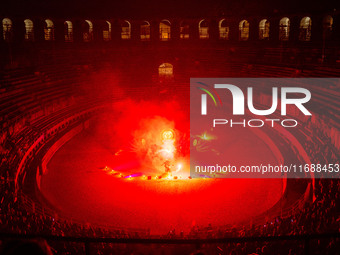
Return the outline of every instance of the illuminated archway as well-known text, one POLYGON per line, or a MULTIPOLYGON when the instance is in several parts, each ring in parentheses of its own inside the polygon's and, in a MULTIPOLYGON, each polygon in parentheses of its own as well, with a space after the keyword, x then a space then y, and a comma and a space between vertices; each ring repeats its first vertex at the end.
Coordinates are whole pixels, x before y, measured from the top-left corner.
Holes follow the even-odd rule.
POLYGON ((121 28, 121 39, 126 40, 132 39, 131 38, 131 25, 129 21, 126 20, 122 23, 121 28))
POLYGON ((239 24, 239 39, 240 41, 244 41, 248 40, 249 36, 249 22, 246 20, 242 20, 239 24))
POLYGON ((151 27, 149 22, 147 21, 145 21, 141 24, 140 29, 140 39, 143 41, 149 41, 150 39, 150 34, 151 32, 150 27, 151 27))
POLYGON ((34 41, 34 28, 32 20, 28 19, 26 19, 24 20, 25 28, 25 40, 28 41, 34 41))
POLYGON ((158 69, 159 75, 160 78, 163 79, 171 79, 173 76, 173 65, 169 63, 162 63, 159 67, 158 69))
POLYGON ((170 40, 171 36, 171 25, 170 21, 166 20, 162 20, 159 25, 160 39, 162 41, 166 41, 170 40))
POLYGON ((54 24, 50 19, 46 19, 45 21, 44 32, 44 37, 46 41, 53 41, 54 39, 54 24))
POLYGON ((269 30, 270 24, 268 20, 266 19, 264 19, 259 22, 259 38, 260 40, 264 40, 269 39, 269 30))
POLYGON ((300 31, 299 40, 302 41, 310 41, 311 37, 311 28, 312 22, 310 17, 305 17, 301 19, 300 24, 300 31))
POLYGON ((65 21, 64 24, 64 36, 65 42, 73 42, 73 25, 71 21, 65 21))
POLYGON ((131 23, 129 21, 125 20, 124 20, 121 27, 121 36, 122 40, 130 40, 131 38, 131 23))
POLYGON ((329 15, 328 15, 324 17, 323 22, 323 36, 326 38, 330 36, 333 29, 333 17, 329 15))
POLYGON ((85 22, 83 28, 83 41, 86 42, 91 42, 93 39, 93 23, 89 20, 85 20, 85 22))
POLYGON ((281 19, 279 25, 279 40, 283 41, 287 41, 289 40, 290 26, 290 21, 288 17, 285 17, 281 19))
POLYGON ((229 38, 229 26, 228 26, 226 21, 225 19, 221 19, 219 22, 219 38, 223 40, 228 40, 229 38))
POLYGON ((198 26, 199 30, 199 38, 202 39, 209 39, 209 26, 208 22, 204 19, 203 19, 199 22, 198 26))
POLYGON ((190 35, 190 29, 189 24, 184 21, 183 20, 180 24, 180 39, 189 39, 190 35))
POLYGON ((106 25, 103 31, 103 41, 111 41, 111 31, 112 27, 110 22, 108 21, 106 21, 105 24, 106 25))
POLYGON ((3 37, 4 41, 7 41, 8 42, 12 40, 12 22, 9 18, 5 18, 2 20, 3 32, 3 37))

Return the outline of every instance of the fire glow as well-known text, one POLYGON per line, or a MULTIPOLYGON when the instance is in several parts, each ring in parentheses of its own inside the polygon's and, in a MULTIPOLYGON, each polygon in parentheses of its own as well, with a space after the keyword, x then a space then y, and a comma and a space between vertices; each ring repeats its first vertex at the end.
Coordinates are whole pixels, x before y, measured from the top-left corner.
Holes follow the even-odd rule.
MULTIPOLYGON (((113 105, 112 113, 118 117, 113 121, 112 125, 103 125, 103 129, 107 130, 105 142, 112 152, 113 158, 113 162, 107 162, 113 169, 127 176, 137 173, 142 173, 146 176, 161 176, 165 180, 165 173, 170 175, 170 177, 174 177, 173 173, 184 176, 189 176, 189 153, 190 143, 188 113, 183 111, 177 101, 153 102, 126 100, 113 105), (112 134, 120 134, 118 136, 112 134)), ((113 118, 107 117, 104 122, 107 123, 107 120, 113 118)))
POLYGON ((166 130, 162 132, 162 143, 161 147, 163 147, 157 152, 166 160, 172 160, 174 159, 174 155, 176 151, 175 144, 174 146, 175 141, 174 134, 173 130, 166 130))

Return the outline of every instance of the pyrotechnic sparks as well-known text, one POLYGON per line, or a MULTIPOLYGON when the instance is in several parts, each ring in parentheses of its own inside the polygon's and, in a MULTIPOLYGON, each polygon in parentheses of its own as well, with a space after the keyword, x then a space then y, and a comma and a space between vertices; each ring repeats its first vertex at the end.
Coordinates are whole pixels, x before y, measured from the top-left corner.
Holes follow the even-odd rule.
POLYGON ((164 162, 169 161, 171 165, 175 164, 176 157, 178 157, 177 153, 178 151, 177 147, 179 146, 176 137, 176 133, 179 131, 174 128, 174 122, 162 117, 156 116, 155 117, 142 119, 139 124, 140 128, 134 132, 134 137, 133 150, 137 155, 142 163, 149 168, 151 164, 153 169, 163 171, 164 167, 164 162))
POLYGON ((175 145, 174 131, 172 130, 166 130, 161 133, 162 138, 162 142, 161 149, 157 152, 166 160, 172 160, 174 159, 174 155, 176 150, 175 145))
MULTIPOLYGON (((190 148, 189 121, 187 113, 183 112, 181 106, 177 101, 155 102, 151 102, 126 100, 113 104, 113 112, 120 117, 118 122, 112 120, 111 115, 110 116, 104 115, 102 123, 106 123, 109 118, 111 125, 100 125, 101 129, 97 131, 103 133, 103 143, 109 149, 112 154, 112 162, 108 162, 114 170, 123 173, 125 177, 132 173, 141 172, 147 176, 161 176, 166 170, 164 163, 169 160, 168 168, 171 173, 179 172, 184 176, 189 176, 189 152, 190 148), (180 161, 182 165, 179 171, 178 165, 180 161)), ((116 175, 113 171, 110 175, 116 175)))
POLYGON ((207 141, 216 139, 215 136, 211 135, 206 132, 205 132, 201 135, 199 135, 197 136, 203 140, 206 140, 207 141))
POLYGON ((179 172, 182 168, 182 164, 180 162, 178 165, 177 163, 177 168, 175 172, 175 173, 179 172))
POLYGON ((170 140, 174 140, 174 134, 173 130, 166 130, 162 132, 162 135, 163 141, 170 140))

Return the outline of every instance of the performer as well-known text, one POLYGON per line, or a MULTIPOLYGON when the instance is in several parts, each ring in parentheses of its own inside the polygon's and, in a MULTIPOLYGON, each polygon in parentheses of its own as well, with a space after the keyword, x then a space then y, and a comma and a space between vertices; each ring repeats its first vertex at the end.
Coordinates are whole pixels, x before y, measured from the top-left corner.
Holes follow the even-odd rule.
POLYGON ((167 160, 161 165, 163 165, 165 169, 165 173, 171 175, 170 162, 171 161, 167 160))

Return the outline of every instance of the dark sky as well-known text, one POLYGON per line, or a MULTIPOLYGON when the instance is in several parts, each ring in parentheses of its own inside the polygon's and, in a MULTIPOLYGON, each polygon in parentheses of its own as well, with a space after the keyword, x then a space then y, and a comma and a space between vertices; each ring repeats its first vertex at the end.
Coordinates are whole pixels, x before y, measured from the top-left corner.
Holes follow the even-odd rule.
POLYGON ((335 9, 340 10, 339 5, 340 1, 328 0, 324 1, 306 0, 288 0, 284 1, 266 0, 237 0, 233 1, 227 0, 192 0, 188 1, 184 0, 170 0, 166 1, 146 0, 127 0, 123 1, 109 0, 95 0, 91 1, 87 0, 8 0, 1 3, 0 14, 4 15, 19 16, 33 16, 70 17, 89 17, 104 18, 108 17, 147 18, 152 18, 156 17, 163 18, 176 16, 185 18, 198 17, 207 17, 226 14, 234 16, 239 15, 270 15, 274 13, 312 13, 329 12, 335 9))

